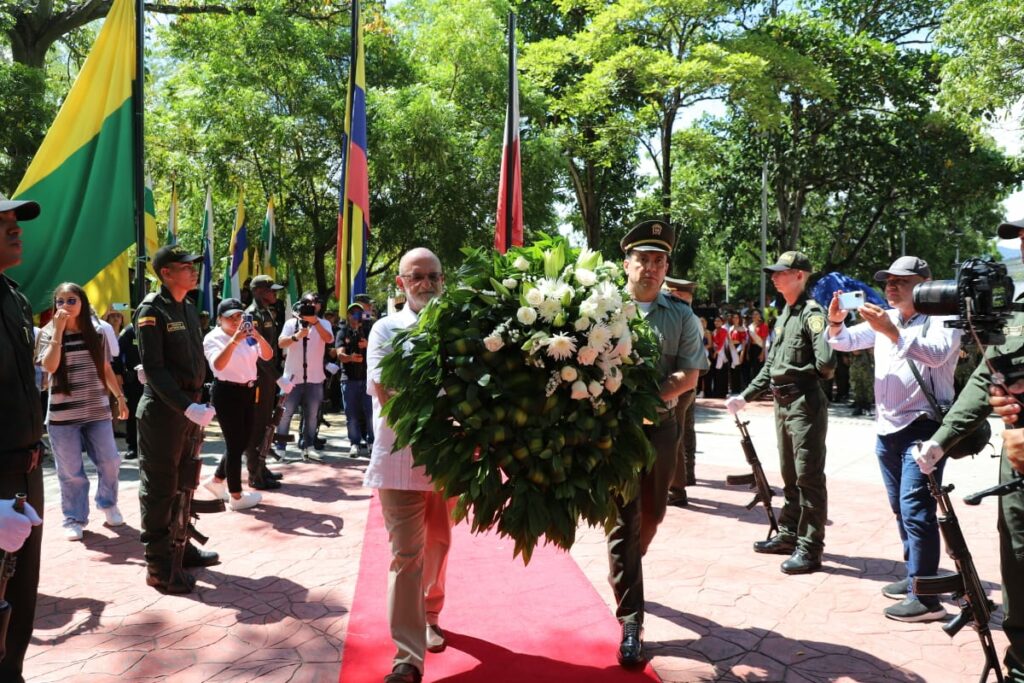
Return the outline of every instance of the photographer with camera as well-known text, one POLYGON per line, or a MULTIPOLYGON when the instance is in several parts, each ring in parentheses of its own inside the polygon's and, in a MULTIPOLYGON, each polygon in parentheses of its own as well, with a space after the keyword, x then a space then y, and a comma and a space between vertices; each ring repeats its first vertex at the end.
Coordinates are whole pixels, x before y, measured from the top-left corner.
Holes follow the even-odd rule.
MULTIPOLYGON (((945 291, 915 292, 915 306, 923 299, 930 307, 938 298, 956 298, 962 311, 968 298, 972 303, 971 320, 979 336, 992 342, 985 352, 985 361, 978 366, 931 440, 921 444, 914 455, 923 474, 932 472, 950 450, 986 419, 993 407, 1009 426, 1003 437, 1000 471, 1000 482, 1010 482, 1024 472, 1024 432, 1017 431, 1023 425, 1016 419, 1021 407, 1015 392, 1024 389, 1019 370, 1024 367, 1024 316, 1019 303, 1011 304, 1013 284, 1005 275, 1005 266, 978 260, 965 276, 963 268, 954 289, 950 284, 945 291), (1012 396, 1006 396, 992 381, 1005 379, 1012 396), (1005 378, 993 377, 994 366, 1005 378), (990 266, 995 275, 986 271, 986 264, 990 266), (974 271, 982 271, 979 278, 974 271)), ((1019 488, 999 497, 998 521, 1003 599, 1003 630, 1010 642, 1003 661, 1007 668, 1007 680, 1024 683, 1024 490, 1019 488)), ((1024 220, 1002 223, 997 232, 1002 239, 1018 238, 1024 257, 1024 220)))
MULTIPOLYGON (((935 500, 929 492, 927 479, 916 465, 913 454, 915 444, 932 437, 943 418, 932 407, 932 401, 948 406, 954 398, 953 374, 957 363, 961 332, 942 325, 945 318, 930 319, 914 310, 912 293, 915 286, 931 278, 930 268, 924 260, 913 256, 902 256, 887 269, 875 273, 875 281, 885 283, 885 299, 893 308, 887 311, 871 303, 847 302, 851 309, 856 310, 864 321, 848 329, 844 323, 848 314, 841 291, 836 291, 829 306, 829 342, 837 352, 873 349, 876 369, 874 383, 877 423, 876 453, 889 500, 903 545, 906 577, 881 589, 885 597, 901 601, 882 611, 887 618, 905 622, 941 621, 947 614, 936 596, 917 596, 912 589, 914 577, 937 575, 941 547, 935 500)), ((942 463, 935 472, 935 480, 941 484, 942 463)))
POLYGON ((365 356, 370 330, 373 324, 372 313, 361 303, 355 302, 349 305, 345 323, 338 332, 335 345, 335 354, 342 367, 342 384, 347 430, 350 446, 350 456, 368 456, 374 440, 372 425, 372 400, 366 389, 367 362, 365 356))
POLYGON ((284 441, 290 427, 291 419, 301 402, 305 419, 303 432, 298 440, 304 461, 322 462, 322 458, 316 452, 316 432, 320 405, 323 399, 323 388, 326 375, 323 361, 326 347, 334 341, 330 324, 319 316, 321 302, 314 292, 306 292, 297 305, 297 316, 285 322, 278 340, 280 348, 286 351, 283 380, 293 384, 284 408, 284 414, 276 432, 278 442, 284 441))
POLYGON ((274 411, 278 392, 278 382, 281 376, 277 347, 280 327, 276 312, 277 292, 284 288, 267 275, 257 275, 250 283, 253 301, 246 309, 246 313, 252 316, 252 324, 272 348, 272 355, 266 360, 260 358, 257 362, 258 373, 255 411, 249 441, 245 451, 249 486, 255 489, 265 490, 280 488, 279 475, 272 472, 266 466, 267 453, 262 452, 264 436, 274 411))

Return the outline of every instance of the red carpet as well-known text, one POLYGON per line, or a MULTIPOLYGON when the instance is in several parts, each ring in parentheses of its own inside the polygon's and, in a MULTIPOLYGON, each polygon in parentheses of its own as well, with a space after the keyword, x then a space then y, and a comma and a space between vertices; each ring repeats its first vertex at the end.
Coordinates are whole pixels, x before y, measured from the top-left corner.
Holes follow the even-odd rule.
MULTIPOLYGON (((443 653, 426 655, 424 681, 499 683, 609 683, 659 680, 649 665, 644 672, 626 672, 615 663, 615 652, 620 633, 617 621, 568 554, 550 547, 538 547, 528 567, 512 557, 512 543, 493 534, 472 535, 464 522, 454 529, 448 567, 447 596, 440 623, 448 635, 448 647, 443 653)), ((380 683, 391 668, 394 651, 386 620, 387 570, 391 557, 376 494, 370 507, 355 596, 343 650, 340 683, 380 683)))

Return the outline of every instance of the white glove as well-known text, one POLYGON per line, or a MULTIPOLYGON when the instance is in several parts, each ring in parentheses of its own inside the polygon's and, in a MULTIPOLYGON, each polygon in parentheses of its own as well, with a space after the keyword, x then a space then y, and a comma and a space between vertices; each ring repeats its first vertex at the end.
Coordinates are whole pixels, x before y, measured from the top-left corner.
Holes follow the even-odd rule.
POLYGON ((340 369, 339 365, 333 362, 329 362, 325 364, 325 369, 329 374, 333 375, 337 373, 340 369))
POLYGON ((915 447, 914 454, 914 459, 923 474, 927 475, 932 473, 935 469, 937 463, 942 459, 944 452, 941 446, 933 440, 930 440, 919 444, 915 447))
POLYGON ((26 502, 24 506, 24 515, 16 512, 13 506, 15 501, 11 499, 0 500, 0 549, 7 552, 13 552, 18 550, 31 533, 31 527, 39 525, 42 521, 32 506, 26 502))
POLYGON ((286 377, 282 376, 275 382, 283 394, 287 395, 294 387, 294 383, 289 380, 286 377))
POLYGON ((185 416, 194 423, 204 428, 211 422, 216 413, 215 409, 209 405, 194 403, 189 405, 185 412, 185 416))
POLYGON ((726 399, 725 406, 728 412, 733 416, 737 415, 739 411, 744 409, 748 402, 741 396, 737 395, 726 399))
POLYGON ((143 365, 139 364, 134 368, 137 374, 138 381, 142 384, 146 384, 146 376, 143 365))

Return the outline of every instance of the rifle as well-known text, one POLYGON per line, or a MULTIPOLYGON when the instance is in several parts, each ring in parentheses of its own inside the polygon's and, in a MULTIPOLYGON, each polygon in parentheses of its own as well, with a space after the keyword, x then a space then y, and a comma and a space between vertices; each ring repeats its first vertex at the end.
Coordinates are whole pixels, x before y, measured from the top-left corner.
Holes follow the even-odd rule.
POLYGON ((752 467, 752 473, 744 475, 727 475, 726 480, 727 485, 744 485, 757 490, 754 497, 745 509, 750 510, 759 503, 763 504, 770 526, 766 541, 779 533, 779 527, 771 505, 771 500, 774 493, 767 479, 755 449, 747 427, 750 421, 740 421, 739 417, 734 415, 735 422, 741 433, 741 443, 747 462, 752 467))
MULTIPOLYGON (((13 576, 16 569, 17 551, 3 553, 3 557, 0 561, 0 662, 6 656, 6 638, 12 611, 10 603, 5 600, 6 588, 9 581, 13 576)), ((14 510, 20 514, 24 514, 24 506, 27 498, 26 494, 19 493, 15 495, 14 510)))
POLYGON ((1004 679, 989 626, 989 620, 996 606, 988 598, 975 567, 963 533, 951 505, 948 493, 954 489, 954 485, 939 486, 933 474, 928 474, 929 491, 936 501, 939 509, 938 523, 950 558, 954 561, 958 573, 950 575, 930 577, 914 577, 913 590, 916 595, 936 595, 950 593, 963 610, 941 628, 952 638, 966 625, 971 624, 977 632, 985 654, 986 661, 979 682, 986 683, 990 670, 995 670, 997 683, 1003 683, 1004 679))
POLYGON ((189 538, 194 539, 203 546, 209 539, 195 528, 193 520, 198 521, 199 515, 225 511, 225 504, 223 500, 194 500, 193 496, 200 481, 202 462, 199 456, 205 436, 203 428, 196 425, 189 425, 193 428, 191 434, 192 444, 190 464, 192 475, 180 481, 173 502, 170 528, 171 546, 171 571, 170 582, 179 581, 188 585, 192 584, 191 576, 185 573, 183 567, 184 554, 189 538))

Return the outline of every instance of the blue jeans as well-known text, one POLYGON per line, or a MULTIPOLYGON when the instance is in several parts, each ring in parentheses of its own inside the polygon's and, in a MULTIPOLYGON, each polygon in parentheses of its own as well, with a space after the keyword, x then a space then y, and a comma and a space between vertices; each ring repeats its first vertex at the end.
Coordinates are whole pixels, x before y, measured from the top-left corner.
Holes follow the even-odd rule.
POLYGON ((61 504, 65 527, 73 523, 84 525, 88 523, 90 482, 86 475, 82 456, 83 448, 96 467, 98 479, 95 501, 97 508, 106 509, 116 505, 118 497, 118 481, 121 458, 115 441, 111 419, 68 425, 49 425, 48 429, 61 493, 61 504))
POLYGON ((300 435, 298 444, 300 449, 315 448, 315 439, 320 406, 323 396, 323 383, 300 383, 295 385, 286 400, 282 419, 277 428, 277 435, 284 436, 289 432, 291 419, 301 403, 304 417, 304 433, 300 435))
POLYGON ((366 392, 366 380, 345 380, 343 384, 344 407, 349 441, 351 445, 358 445, 363 442, 369 445, 373 443, 374 437, 372 430, 372 399, 366 392))
MULTIPOLYGON (((930 439, 939 427, 938 422, 922 418, 896 433, 877 436, 876 451, 890 506, 896 517, 899 533, 903 543, 907 577, 912 583, 915 576, 934 576, 938 571, 940 555, 940 534, 936 516, 936 501, 929 492, 927 476, 923 475, 913 456, 913 449, 916 443, 930 439)), ((940 485, 946 458, 940 460, 934 472, 935 481, 940 485)), ((933 596, 924 601, 937 601, 933 596)))

